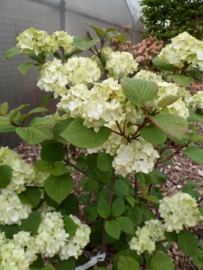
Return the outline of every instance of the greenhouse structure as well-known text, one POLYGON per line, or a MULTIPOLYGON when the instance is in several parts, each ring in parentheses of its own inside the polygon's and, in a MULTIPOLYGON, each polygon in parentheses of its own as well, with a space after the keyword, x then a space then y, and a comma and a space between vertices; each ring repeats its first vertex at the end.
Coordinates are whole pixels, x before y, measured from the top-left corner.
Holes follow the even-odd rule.
MULTIPOLYGON (((90 23, 101 28, 113 27, 117 29, 122 25, 130 25, 132 29, 132 41, 136 43, 140 42, 143 34, 143 26, 140 20, 140 8, 137 0, 73 0, 1 0, 0 3, 0 55, 2 60, 6 51, 16 45, 16 37, 23 31, 31 27, 47 31, 50 35, 55 31, 63 30, 67 31, 70 35, 82 37, 85 36, 86 31, 90 31, 92 35, 94 35, 89 26, 85 22, 90 23)), ((36 87, 37 77, 37 68, 35 67, 24 76, 18 72, 17 67, 23 62, 29 61, 25 56, 20 55, 5 62, 0 61, 0 103, 9 102, 9 111, 23 104, 30 104, 29 109, 39 106, 42 94, 36 87)), ((0 135, 0 145, 14 147, 19 143, 19 138, 14 134, 6 134, 0 135)), ((54 108, 54 104, 50 102, 50 110, 54 108)))

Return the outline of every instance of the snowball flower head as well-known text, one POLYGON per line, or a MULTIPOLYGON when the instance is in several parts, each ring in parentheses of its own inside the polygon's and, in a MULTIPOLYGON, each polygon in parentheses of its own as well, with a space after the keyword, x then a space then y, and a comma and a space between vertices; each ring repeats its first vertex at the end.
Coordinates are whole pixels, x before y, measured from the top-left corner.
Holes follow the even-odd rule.
POLYGON ((147 174, 153 170, 155 160, 159 157, 158 153, 153 147, 150 143, 142 139, 138 140, 135 140, 131 142, 126 145, 121 145, 118 149, 116 153, 116 155, 113 161, 113 166, 117 174, 119 174, 125 177, 128 174, 134 172, 142 172, 147 174))
POLYGON ((73 42, 73 36, 68 35, 65 31, 57 31, 53 33, 51 38, 52 42, 56 45, 57 48, 62 47, 63 47, 63 48, 67 53, 71 53, 69 52, 73 51, 74 47, 73 42))
POLYGON ((49 61, 47 62, 40 68, 38 76, 38 81, 37 85, 40 89, 45 91, 48 92, 54 92, 54 97, 56 98, 63 95, 67 93, 66 85, 68 84, 68 77, 61 72, 62 65, 61 60, 55 59, 53 61, 49 61))
POLYGON ((165 222, 164 226, 166 231, 170 232, 174 231, 178 232, 177 233, 185 228, 193 227, 197 225, 197 224, 201 219, 201 215, 197 207, 197 204, 195 199, 190 195, 185 193, 180 192, 170 197, 162 198, 164 199, 160 200, 159 212, 161 216, 164 220, 165 222))
POLYGON ((138 64, 139 63, 136 63, 132 54, 127 52, 120 52, 116 51, 118 52, 112 52, 109 57, 106 63, 106 67, 105 67, 108 71, 108 77, 113 77, 114 79, 118 79, 128 75, 128 74, 132 74, 137 70, 138 64))
POLYGON ((135 233, 137 237, 133 237, 130 242, 129 245, 130 245, 130 249, 135 250, 139 254, 144 253, 142 252, 147 251, 151 254, 155 249, 155 241, 165 240, 164 233, 164 228, 162 223, 158 220, 150 220, 145 222, 145 226, 141 228, 139 226, 135 233))
POLYGON ((61 69, 62 74, 66 75, 69 82, 73 85, 84 83, 85 84, 91 84, 99 79, 101 75, 101 72, 99 67, 97 63, 91 59, 90 59, 86 57, 73 57, 68 60, 68 62, 63 65, 61 69))
POLYGON ((24 53, 26 54, 30 54, 34 53, 37 55, 39 55, 43 50, 46 55, 49 55, 56 50, 57 46, 51 39, 51 38, 46 31, 44 31, 38 30, 34 28, 30 28, 19 34, 19 37, 18 35, 17 40, 18 42, 16 46, 24 53))

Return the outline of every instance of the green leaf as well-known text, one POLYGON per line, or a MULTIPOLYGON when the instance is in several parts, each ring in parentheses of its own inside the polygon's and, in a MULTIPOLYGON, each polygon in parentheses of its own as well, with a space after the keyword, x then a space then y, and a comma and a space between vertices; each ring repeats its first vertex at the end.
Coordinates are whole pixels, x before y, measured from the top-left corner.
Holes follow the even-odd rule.
POLYGON ((96 180, 92 179, 88 179, 85 183, 83 187, 83 191, 86 192, 92 192, 96 189, 98 188, 99 184, 96 180))
POLYGON ((151 202, 158 204, 159 202, 159 200, 156 196, 150 195, 146 196, 143 196, 144 199, 151 202))
POLYGON ((155 147, 165 142, 167 138, 166 134, 159 128, 153 125, 147 125, 149 126, 145 126, 141 131, 140 134, 142 138, 149 142, 155 147))
POLYGON ((50 162, 59 161, 63 160, 65 156, 65 150, 63 144, 59 142, 51 140, 47 141, 43 141, 41 144, 41 146, 42 146, 40 155, 41 159, 46 160, 50 162))
POLYGON ((57 270, 75 270, 75 262, 73 258, 69 258, 68 260, 59 260, 58 263, 57 270))
POLYGON ((152 176, 154 181, 155 181, 155 183, 159 185, 163 185, 166 181, 166 179, 165 175, 161 172, 157 170, 153 170, 151 173, 152 176))
POLYGON ((5 116, 7 114, 8 108, 8 102, 5 102, 1 104, 0 107, 0 116, 5 116))
POLYGON ((189 179, 185 179, 185 181, 186 181, 188 185, 190 185, 192 189, 196 189, 196 188, 200 187, 200 184, 197 183, 189 179))
POLYGON ((69 172, 70 171, 66 168, 65 164, 59 161, 55 161, 53 165, 53 167, 50 171, 50 173, 54 176, 59 176, 69 172))
POLYGON ((69 214, 76 215, 79 209, 79 201, 77 197, 73 194, 71 194, 73 193, 69 194, 67 198, 64 200, 60 206, 64 209, 66 209, 67 213, 69 214))
POLYGON ((150 261, 149 266, 149 270, 174 270, 174 265, 171 259, 165 254, 159 253, 152 257, 152 259, 150 261))
POLYGON ((73 43, 75 47, 83 51, 89 49, 98 43, 101 40, 98 38, 90 40, 88 40, 82 39, 76 36, 73 39, 73 43))
POLYGON ((1 188, 6 188, 10 182, 12 178, 12 168, 10 166, 6 165, 0 165, 0 188, 3 189, 1 188))
POLYGON ((185 87, 187 87, 190 83, 194 82, 194 79, 193 78, 182 75, 173 75, 171 76, 174 81, 179 84, 185 87))
POLYGON ((83 209, 83 211, 85 215, 86 216, 89 223, 91 223, 96 220, 96 219, 98 216, 97 206, 95 206, 91 204, 90 206, 85 206, 83 209))
POLYGON ((198 243, 197 240, 193 234, 189 232, 184 230, 185 231, 181 231, 178 235, 178 243, 180 250, 184 252, 184 253, 188 255, 192 255, 196 252, 198 247, 198 243))
POLYGON ((15 118, 19 112, 19 111, 24 109, 30 106, 30 104, 24 104, 20 106, 15 109, 10 111, 9 115, 9 119, 11 123, 15 118))
POLYGON ((123 88, 123 91, 125 95, 133 104, 141 107, 145 105, 147 101, 152 101, 156 98, 157 90, 158 92, 158 87, 154 82, 141 79, 122 78, 121 80, 121 84, 123 88))
POLYGON ((198 143, 199 142, 203 142, 203 136, 199 134, 194 134, 196 135, 192 135, 189 139, 190 142, 198 143))
POLYGON ((23 63, 19 66, 18 67, 18 71, 23 75, 25 75, 35 64, 35 62, 25 62, 27 63, 23 63))
POLYGON ((188 156, 189 158, 198 163, 201 165, 203 165, 203 149, 202 149, 195 145, 189 145, 186 149, 181 151, 181 153, 182 153, 188 156))
POLYGON ((111 209, 109 204, 108 203, 105 199, 101 198, 98 203, 97 208, 98 213, 101 217, 105 219, 109 217, 111 213, 111 209))
POLYGON ((161 70, 166 71, 173 71, 177 70, 177 67, 173 66, 172 64, 168 64, 164 62, 157 57, 152 60, 153 64, 161 70))
POLYGON ((67 141, 80 148, 93 148, 101 145, 107 140, 110 135, 111 131, 110 129, 105 127, 101 127, 99 131, 95 132, 93 128, 87 128, 87 127, 83 125, 83 120, 80 118, 76 118, 67 128, 66 130, 61 133, 61 136, 67 140, 67 141))
POLYGON ((40 189, 37 189, 33 187, 26 187, 26 190, 19 194, 18 195, 19 198, 22 204, 29 204, 35 207, 38 205, 41 199, 41 194, 39 190, 40 189))
POLYGON ((129 188, 124 181, 120 180, 116 180, 115 185, 115 190, 119 193, 124 195, 128 195, 129 188))
POLYGON ((16 128, 14 128, 16 127, 10 124, 7 125, 3 126, 0 125, 0 133, 5 133, 14 132, 16 128))
POLYGON ((105 229, 109 236, 111 236, 111 237, 119 240, 120 236, 121 230, 120 226, 117 221, 113 220, 109 220, 111 221, 106 221, 105 224, 105 229))
POLYGON ((152 123, 153 123, 158 127, 167 135, 173 138, 177 138, 179 140, 183 139, 188 129, 188 125, 186 120, 178 115, 166 113, 161 113, 155 116, 149 116, 150 119, 152 123))
POLYGON ((124 211, 125 209, 125 205, 124 200, 120 197, 116 199, 115 199, 112 204, 112 215, 113 217, 117 217, 121 215, 124 211))
POLYGON ((95 26, 91 24, 86 22, 86 24, 90 26, 96 33, 99 37, 103 37, 104 35, 104 30, 95 26))
POLYGON ((52 93, 47 95, 46 95, 42 97, 41 102, 41 106, 46 107, 47 103, 52 99, 54 98, 54 94, 52 93))
POLYGON ((116 218, 116 220, 120 226, 121 230, 126 233, 129 234, 135 235, 134 234, 135 232, 133 222, 127 217, 121 216, 123 217, 120 217, 116 218))
POLYGON ((52 199, 58 203, 60 204, 70 193, 73 190, 74 186, 74 182, 69 173, 67 173, 60 176, 52 176, 52 175, 47 178, 44 183, 44 187, 46 192, 50 197, 52 199))
POLYGON ((112 156, 111 156, 108 154, 104 152, 100 152, 97 157, 97 166, 99 169, 100 170, 106 172, 104 171, 108 171, 112 169, 112 158, 113 160, 112 156))
POLYGON ((64 227, 65 231, 69 234, 69 238, 70 238, 74 235, 78 228, 78 226, 69 216, 65 215, 63 218, 64 223, 64 227))
POLYGON ((48 140, 52 139, 53 135, 52 136, 53 121, 52 119, 46 118, 34 118, 31 122, 29 126, 30 127, 23 127, 25 128, 20 127, 16 128, 16 132, 23 140, 28 142, 28 144, 33 145, 38 144, 46 140, 48 140))
POLYGON ((3 61, 7 61, 6 60, 19 54, 22 53, 19 48, 15 47, 14 48, 10 48, 9 51, 8 49, 4 55, 3 61))
POLYGON ((192 189, 191 185, 187 184, 186 185, 182 187, 181 191, 184 193, 186 193, 190 195, 197 200, 200 198, 200 193, 197 191, 192 189))
POLYGON ((177 241, 178 237, 177 239, 178 235, 177 233, 173 231, 174 232, 166 232, 165 230, 164 235, 166 239, 167 240, 171 242, 177 242, 177 241))
POLYGON ((189 110, 190 116, 188 117, 188 121, 191 122, 203 122, 203 116, 201 114, 197 113, 193 112, 195 111, 189 110))
POLYGON ((40 226, 41 220, 41 214, 38 212, 35 211, 31 213, 28 217, 28 218, 22 221, 21 230, 24 231, 31 232, 31 235, 34 236, 37 234, 39 226, 40 226))
POLYGON ((84 194, 80 195, 78 199, 79 199, 79 202, 81 202, 85 204, 89 204, 92 197, 92 193, 86 193, 88 194, 84 194))
POLYGON ((63 131, 67 129, 69 125, 74 119, 73 118, 70 118, 63 120, 58 123, 55 124, 53 130, 54 139, 57 141, 61 142, 65 144, 67 144, 67 141, 59 135, 63 132, 63 131))
POLYGON ((126 41, 126 39, 125 35, 121 34, 119 35, 114 35, 113 38, 119 41, 124 42, 126 41))
POLYGON ((44 265, 43 259, 42 259, 41 255, 38 255, 36 260, 29 266, 31 270, 32 269, 34 268, 38 269, 42 268, 44 265))
POLYGON ((9 117, 5 116, 0 116, 0 127, 3 126, 10 124, 10 122, 9 117))
POLYGON ((6 238, 11 239, 13 239, 13 235, 17 234, 21 229, 21 227, 15 224, 11 225, 0 225, 0 231, 5 233, 6 238))
POLYGON ((52 166, 48 161, 44 160, 37 160, 34 164, 34 165, 37 169, 38 170, 41 172, 47 173, 45 172, 50 172, 52 168, 52 166))
POLYGON ((142 188, 145 188, 145 186, 152 183, 153 182, 153 178, 151 174, 140 173, 136 173, 135 175, 140 184, 141 184, 142 188))
POLYGON ((177 101, 180 97, 179 96, 167 95, 168 96, 164 96, 157 104, 158 107, 163 108, 164 108, 172 104, 177 101))
POLYGON ((139 270, 139 264, 136 260, 131 257, 127 256, 123 256, 121 254, 118 258, 118 262, 117 267, 118 270, 139 270))
POLYGON ((33 114, 43 112, 49 111, 45 108, 43 107, 38 107, 30 111, 26 114, 21 116, 20 119, 20 121, 24 121, 30 116, 33 114))
POLYGON ((39 270, 55 270, 54 266, 50 264, 48 265, 47 265, 44 267, 39 270))
POLYGON ((191 256, 194 263, 198 268, 202 268, 203 266, 203 251, 201 249, 197 249, 195 253, 191 256))

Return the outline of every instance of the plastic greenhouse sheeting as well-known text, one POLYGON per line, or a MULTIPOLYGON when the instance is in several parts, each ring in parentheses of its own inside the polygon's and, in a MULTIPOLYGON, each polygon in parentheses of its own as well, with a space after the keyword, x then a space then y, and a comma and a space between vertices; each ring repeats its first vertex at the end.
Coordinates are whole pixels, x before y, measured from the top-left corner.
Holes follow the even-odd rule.
MULTIPOLYGON (((41 30, 45 30, 50 34, 58 30, 65 30, 71 35, 84 36, 87 30, 91 32, 91 29, 83 22, 88 22, 101 28, 113 27, 118 28, 122 25, 131 25, 134 43, 140 42, 142 37, 143 27, 140 21, 140 8, 137 0, 0 0, 0 58, 2 59, 5 52, 10 48, 15 47, 18 34, 27 29, 33 27, 41 30)), ((0 104, 6 101, 9 103, 9 110, 13 109, 22 104, 31 104, 29 109, 40 106, 41 97, 46 94, 42 92, 36 87, 37 77, 37 68, 35 67, 24 76, 19 73, 17 68, 21 63, 29 61, 26 56, 20 55, 5 62, 0 61, 0 104)), ((12 148, 18 145, 20 139, 14 134, 0 134, 0 146, 8 146, 12 148)), ((50 111, 55 107, 53 101, 50 105, 50 111)))

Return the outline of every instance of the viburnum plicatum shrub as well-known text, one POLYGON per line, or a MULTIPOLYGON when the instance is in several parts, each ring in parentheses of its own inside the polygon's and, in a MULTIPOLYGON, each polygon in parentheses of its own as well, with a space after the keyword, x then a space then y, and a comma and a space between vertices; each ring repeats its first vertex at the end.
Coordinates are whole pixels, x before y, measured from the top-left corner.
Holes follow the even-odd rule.
MULTIPOLYGON (((120 41, 115 38, 111 38, 109 46, 114 50, 117 50, 123 52, 129 52, 133 55, 135 60, 138 64, 138 70, 142 69, 151 70, 157 71, 156 67, 152 64, 152 59, 156 57, 160 52, 164 45, 164 42, 161 40, 159 40, 155 37, 150 36, 150 37, 144 39, 139 43, 135 44, 134 45, 132 41, 128 40, 124 42, 120 41)), ((131 36, 131 28, 132 27, 123 25, 121 28, 122 32, 131 36)))
POLYGON ((15 153, 6 147, 0 147, 0 268, 4 270, 18 270, 87 269, 86 261, 92 256, 99 254, 87 265, 97 264, 98 269, 105 270, 114 255, 113 270, 145 269, 156 270, 173 270, 175 265, 167 254, 173 242, 177 243, 181 251, 191 258, 196 267, 203 267, 203 243, 196 240, 198 230, 194 227, 202 221, 203 210, 200 206, 201 199, 197 184, 190 179, 186 179, 186 184, 180 191, 166 198, 162 193, 162 186, 166 181, 166 177, 159 169, 177 154, 182 153, 202 165, 203 150, 197 145, 203 138, 195 128, 195 122, 202 122, 203 96, 201 91, 192 95, 185 89, 194 79, 183 75, 185 71, 203 66, 202 48, 203 42, 197 40, 186 33, 180 34, 168 45, 162 49, 158 57, 152 61, 161 74, 138 68, 138 64, 131 53, 113 50, 105 45, 108 40, 113 38, 125 42, 124 35, 114 35, 115 28, 101 29, 89 24, 94 30, 98 37, 93 39, 89 33, 84 38, 72 37, 62 31, 58 31, 49 36, 46 32, 32 28, 26 30, 17 37, 17 45, 5 53, 4 60, 22 53, 27 54, 32 61, 21 64, 18 69, 23 75, 33 66, 39 67, 37 86, 43 91, 48 92, 42 99, 42 105, 24 114, 21 112, 29 105, 22 105, 9 112, 7 102, 0 104, 0 129, 2 133, 15 132, 30 145, 41 144, 40 158, 32 165, 27 164, 15 153), (47 102, 52 98, 57 98, 56 112, 52 115, 45 115, 47 102), (78 184, 81 190, 80 194, 74 191, 77 184, 73 179, 73 173, 80 173, 81 178, 78 184), (27 127, 24 123, 31 115, 42 112, 43 116, 32 119, 27 127), (92 57, 83 57, 78 54, 87 50, 93 53, 92 57), (53 53, 53 59, 46 60, 53 53))

